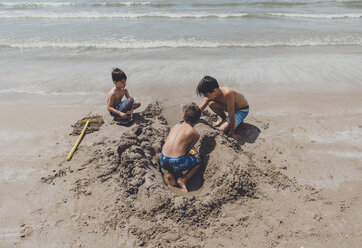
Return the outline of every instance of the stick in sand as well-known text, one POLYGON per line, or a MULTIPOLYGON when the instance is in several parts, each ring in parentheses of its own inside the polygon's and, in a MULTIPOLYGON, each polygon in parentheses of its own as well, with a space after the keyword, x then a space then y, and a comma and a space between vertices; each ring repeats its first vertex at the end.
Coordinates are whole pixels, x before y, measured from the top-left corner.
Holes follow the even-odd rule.
POLYGON ((96 119, 92 119, 88 120, 82 120, 78 122, 81 123, 86 122, 86 123, 76 143, 73 147, 71 151, 66 159, 68 161, 70 160, 73 154, 81 141, 90 122, 98 122, 98 120, 96 119))

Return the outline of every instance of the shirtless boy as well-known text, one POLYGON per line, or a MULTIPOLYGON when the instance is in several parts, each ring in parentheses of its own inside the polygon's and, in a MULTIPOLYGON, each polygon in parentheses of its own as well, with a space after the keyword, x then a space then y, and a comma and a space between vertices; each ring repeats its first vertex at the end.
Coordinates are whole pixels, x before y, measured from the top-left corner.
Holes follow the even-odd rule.
POLYGON ((186 185, 189 180, 197 173, 201 166, 199 158, 190 154, 191 149, 196 143, 200 137, 199 133, 195 129, 194 127, 199 121, 201 114, 199 107, 194 102, 186 107, 183 117, 184 122, 181 124, 176 124, 171 130, 162 149, 161 158, 161 167, 167 170, 168 172, 167 178, 170 185, 175 186, 180 186, 183 191, 188 192, 186 185), (185 170, 189 170, 185 176, 181 176, 176 179, 176 175, 178 175, 185 170))
POLYGON ((236 90, 229 87, 220 87, 216 79, 210 76, 205 76, 199 83, 196 91, 199 96, 204 96, 205 98, 200 107, 202 112, 208 105, 221 119, 213 123, 213 127, 219 127, 219 130, 226 133, 230 136, 234 138, 240 138, 235 134, 235 130, 238 126, 245 119, 249 112, 249 106, 247 101, 243 94, 242 94, 236 90), (228 112, 229 116, 226 116, 225 112, 228 112))
POLYGON ((135 101, 129 94, 128 90, 126 88, 126 83, 127 77, 125 73, 119 68, 115 68, 112 72, 112 79, 115 87, 109 91, 107 99, 107 108, 111 115, 117 120, 123 120, 125 121, 133 119, 133 110, 137 108, 141 105, 139 101, 135 101), (123 96, 127 97, 123 102, 122 100, 123 96))

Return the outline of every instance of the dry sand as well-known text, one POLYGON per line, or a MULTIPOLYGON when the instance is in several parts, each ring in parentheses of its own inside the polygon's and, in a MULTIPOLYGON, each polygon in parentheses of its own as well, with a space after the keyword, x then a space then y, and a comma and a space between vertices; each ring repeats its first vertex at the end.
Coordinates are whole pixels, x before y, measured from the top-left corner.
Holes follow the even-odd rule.
MULTIPOLYGON (((180 189, 168 186, 158 164, 160 150, 171 126, 180 120, 182 105, 172 105, 166 102, 144 104, 131 127, 118 126, 100 105, 89 112, 75 111, 62 122, 62 127, 47 133, 52 139, 28 138, 39 148, 15 157, 5 157, 1 160, 0 225, 0 247, 252 247, 360 247, 362 240, 362 123, 361 94, 322 95, 318 94, 290 94, 269 96, 255 95, 247 97, 252 108, 250 114, 237 131, 242 137, 237 141, 227 137, 210 126, 215 116, 209 113, 203 114, 201 123, 195 126, 202 136, 196 146, 203 160, 203 171, 189 183, 190 193, 183 193, 180 189), (105 122, 98 131, 86 135, 70 162, 64 160, 77 137, 68 135, 73 131, 70 125, 89 114, 102 114, 105 122)), ((16 149, 16 145, 9 144, 9 149, 16 149)), ((6 106, 2 103, 0 110, 5 110, 6 106)), ((2 127, 9 128, 10 122, 2 127)), ((58 115, 67 111, 63 109, 58 115)))

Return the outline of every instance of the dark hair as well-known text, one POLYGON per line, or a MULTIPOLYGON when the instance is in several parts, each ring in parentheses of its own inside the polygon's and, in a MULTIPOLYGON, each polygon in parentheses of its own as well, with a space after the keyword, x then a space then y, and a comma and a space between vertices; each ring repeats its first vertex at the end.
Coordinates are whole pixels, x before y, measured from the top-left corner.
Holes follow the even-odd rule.
POLYGON ((192 103, 186 107, 185 110, 184 115, 184 119, 187 123, 192 124, 196 123, 200 118, 201 116, 201 111, 199 107, 194 103, 192 103))
POLYGON ((113 68, 112 75, 112 79, 115 83, 116 82, 120 81, 124 79, 127 80, 127 76, 126 75, 121 69, 117 68, 113 68))
POLYGON ((219 88, 219 85, 216 79, 210 76, 206 76, 202 78, 197 87, 196 91, 197 95, 201 96, 205 94, 206 93, 212 93, 215 88, 219 88))

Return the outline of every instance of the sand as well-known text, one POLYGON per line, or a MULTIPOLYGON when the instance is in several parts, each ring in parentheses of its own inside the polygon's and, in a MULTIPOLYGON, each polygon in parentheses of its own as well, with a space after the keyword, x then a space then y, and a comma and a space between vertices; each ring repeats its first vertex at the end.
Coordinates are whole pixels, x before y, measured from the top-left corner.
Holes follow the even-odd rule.
MULTIPOLYGON (((122 126, 113 121, 102 105, 85 110, 75 109, 51 132, 46 132, 48 139, 40 138, 44 133, 29 137, 28 143, 33 145, 35 149, 15 157, 12 153, 1 160, 0 225, 0 247, 279 247, 359 247, 362 242, 362 162, 362 110, 360 106, 361 94, 305 94, 257 95, 247 96, 251 107, 251 113, 237 131, 241 136, 240 140, 234 140, 217 131, 210 125, 216 117, 208 111, 196 127, 201 137, 196 147, 202 158, 203 168, 200 174, 194 177, 188 186, 191 192, 185 193, 178 188, 168 186, 164 179, 165 172, 159 168, 159 153, 171 126, 180 121, 183 104, 174 105, 162 100, 145 103, 137 112, 134 123, 128 127, 122 126), (78 137, 70 135, 77 120, 90 115, 103 115, 104 123, 99 129, 87 134, 70 161, 64 160, 78 137)), ((50 107, 42 107, 40 112, 48 113, 50 107)), ((58 116, 71 110, 59 109, 58 116)), ((10 130, 10 121, 1 128, 10 130)), ((8 105, 1 103, 0 110, 5 110, 8 105)), ((9 151, 17 148, 9 144, 9 151)))

